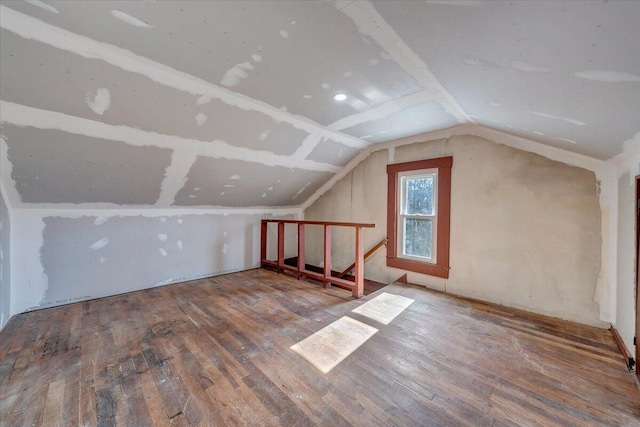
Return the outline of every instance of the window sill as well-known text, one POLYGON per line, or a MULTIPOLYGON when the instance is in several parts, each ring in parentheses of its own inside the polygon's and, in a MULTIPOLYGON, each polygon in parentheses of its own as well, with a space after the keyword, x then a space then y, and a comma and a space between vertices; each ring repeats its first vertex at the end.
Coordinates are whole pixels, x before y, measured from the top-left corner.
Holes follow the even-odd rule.
POLYGON ((435 264, 424 263, 401 258, 397 258, 387 257, 387 266, 417 273, 439 277, 447 279, 449 274, 449 268, 444 268, 435 264))

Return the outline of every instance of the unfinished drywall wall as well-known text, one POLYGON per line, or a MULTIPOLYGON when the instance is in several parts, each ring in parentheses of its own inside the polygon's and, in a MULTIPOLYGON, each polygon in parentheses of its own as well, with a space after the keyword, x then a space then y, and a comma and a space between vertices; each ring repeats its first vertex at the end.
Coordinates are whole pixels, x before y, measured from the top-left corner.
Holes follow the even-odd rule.
POLYGON ((258 267, 260 246, 260 219, 271 215, 255 214, 190 214, 180 215, 169 212, 163 217, 161 212, 144 215, 106 212, 101 216, 64 213, 50 213, 35 211, 21 211, 13 225, 20 238, 14 242, 16 261, 13 276, 16 282, 26 284, 15 288, 12 297, 12 313, 101 297, 258 267))
POLYGON ((618 236, 617 259, 617 309, 615 325, 629 350, 634 352, 633 339, 635 332, 635 256, 635 178, 628 171, 619 178, 618 187, 619 191, 618 198, 618 236))
POLYGON ((11 296, 10 275, 10 219, 7 205, 3 195, 0 191, 0 328, 4 327, 10 316, 10 300, 11 296))
MULTIPOLYGON (((374 153, 305 211, 305 219, 365 222, 374 222, 377 228, 365 231, 365 247, 370 247, 386 235, 386 164, 453 155, 451 235, 451 269, 449 280, 409 273, 409 281, 452 293, 494 302, 593 325, 605 326, 599 319, 599 306, 594 300, 601 265, 601 218, 596 177, 592 172, 473 136, 457 136, 452 138, 395 147, 391 162, 387 150, 374 153)), ((386 267, 385 253, 381 250, 365 264, 365 277, 383 282, 395 280, 406 272, 386 267)), ((334 269, 339 270, 353 262, 353 239, 338 230, 334 234, 334 269)), ((321 244, 310 241, 318 236, 310 233, 307 246, 308 260, 318 264, 321 259, 321 244)))

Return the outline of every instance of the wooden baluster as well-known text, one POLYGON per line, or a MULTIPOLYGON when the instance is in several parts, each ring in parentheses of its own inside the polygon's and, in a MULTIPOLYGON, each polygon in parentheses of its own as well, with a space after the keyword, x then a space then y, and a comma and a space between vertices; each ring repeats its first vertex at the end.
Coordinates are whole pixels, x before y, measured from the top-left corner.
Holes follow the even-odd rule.
MULTIPOLYGON (((331 225, 325 225, 324 228, 324 276, 326 280, 331 278, 331 225)), ((331 282, 325 280, 324 287, 327 288, 331 287, 331 282)))
POLYGON ((355 285, 352 291, 353 298, 359 298, 363 296, 364 284, 364 246, 362 228, 360 227, 355 227, 355 285))
POLYGON ((265 266, 264 261, 268 260, 267 259, 267 228, 268 224, 266 220, 262 220, 261 223, 261 250, 260 254, 261 266, 263 267, 265 266))
POLYGON ((285 226, 285 222, 278 222, 278 253, 277 257, 278 271, 280 272, 284 272, 284 269, 280 268, 284 266, 284 250, 285 242, 284 244, 285 232, 284 234, 285 226))
POLYGON ((306 269, 305 268, 305 224, 299 222, 298 227, 298 280, 304 279, 305 277, 304 273, 301 272, 306 269))

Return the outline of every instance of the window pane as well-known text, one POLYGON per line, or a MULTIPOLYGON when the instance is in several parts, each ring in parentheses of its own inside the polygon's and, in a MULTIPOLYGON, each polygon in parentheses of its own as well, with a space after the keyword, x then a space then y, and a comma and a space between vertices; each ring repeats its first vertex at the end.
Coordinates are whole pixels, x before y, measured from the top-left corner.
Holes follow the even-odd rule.
POLYGON ((406 209, 405 213, 409 215, 434 215, 434 187, 434 176, 426 176, 428 177, 411 178, 407 178, 405 182, 406 188, 406 209))
POLYGON ((410 255, 432 259, 432 220, 428 219, 417 219, 411 218, 409 219, 404 219, 404 255, 410 255))

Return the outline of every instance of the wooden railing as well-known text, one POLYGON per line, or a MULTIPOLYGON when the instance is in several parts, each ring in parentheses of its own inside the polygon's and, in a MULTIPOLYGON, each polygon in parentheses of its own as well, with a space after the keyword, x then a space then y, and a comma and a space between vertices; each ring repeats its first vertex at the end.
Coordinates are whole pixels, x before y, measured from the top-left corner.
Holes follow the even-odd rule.
POLYGON ((376 224, 336 222, 306 221, 267 219, 263 219, 261 223, 261 265, 274 267, 281 271, 292 271, 297 274, 299 280, 308 277, 323 282, 325 287, 329 287, 333 283, 351 289, 353 297, 358 298, 363 297, 364 285, 364 259, 363 228, 373 228, 376 224), (354 282, 339 277, 331 276, 331 228, 337 226, 355 228, 355 247, 354 282), (324 273, 320 274, 306 269, 305 258, 305 225, 319 225, 324 227, 324 273), (297 224, 298 246, 298 258, 297 267, 286 265, 284 252, 285 244, 285 224, 297 224), (277 261, 267 260, 267 231, 268 223, 277 223, 277 261))
MULTIPOLYGON (((364 254, 364 259, 365 261, 374 253, 380 248, 388 243, 388 239, 384 238, 368 251, 364 254)), ((340 278, 344 278, 350 271, 354 269, 356 264, 354 263, 344 270, 337 276, 340 278)))

